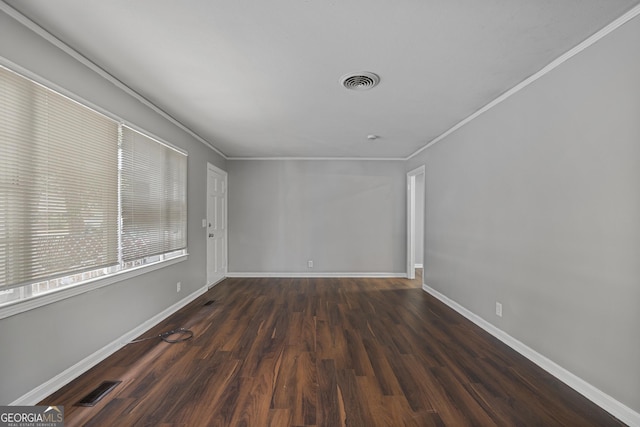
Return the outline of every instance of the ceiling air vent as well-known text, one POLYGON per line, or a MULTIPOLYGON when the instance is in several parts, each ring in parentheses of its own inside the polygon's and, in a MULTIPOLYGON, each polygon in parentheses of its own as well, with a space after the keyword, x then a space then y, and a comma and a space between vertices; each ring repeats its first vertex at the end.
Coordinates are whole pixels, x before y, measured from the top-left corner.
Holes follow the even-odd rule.
POLYGON ((352 73, 341 77, 340 82, 341 85, 350 90, 366 90, 370 89, 374 87, 378 84, 380 80, 379 76, 373 73, 369 72, 361 72, 357 73, 352 73))

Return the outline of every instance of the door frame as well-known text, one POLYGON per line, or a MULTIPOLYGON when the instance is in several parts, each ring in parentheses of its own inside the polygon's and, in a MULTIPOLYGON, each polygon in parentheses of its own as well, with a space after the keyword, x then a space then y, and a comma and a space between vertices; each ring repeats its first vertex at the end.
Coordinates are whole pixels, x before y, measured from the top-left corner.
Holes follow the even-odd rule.
POLYGON ((415 279, 415 255, 416 239, 415 235, 416 223, 416 177, 422 174, 425 174, 426 167, 423 165, 412 170, 407 173, 407 254, 407 258, 406 262, 408 279, 415 279))
POLYGON ((205 223, 205 228, 204 232, 206 245, 205 247, 206 253, 206 276, 207 286, 210 288, 225 278, 228 272, 228 195, 229 191, 228 180, 228 173, 209 162, 207 162, 206 191, 205 199, 206 215, 206 222, 209 223, 209 212, 208 208, 209 200, 209 172, 211 171, 220 175, 223 176, 224 182, 224 234, 223 256, 224 262, 224 275, 213 283, 209 275, 209 259, 214 254, 209 253, 208 234, 209 230, 205 223))

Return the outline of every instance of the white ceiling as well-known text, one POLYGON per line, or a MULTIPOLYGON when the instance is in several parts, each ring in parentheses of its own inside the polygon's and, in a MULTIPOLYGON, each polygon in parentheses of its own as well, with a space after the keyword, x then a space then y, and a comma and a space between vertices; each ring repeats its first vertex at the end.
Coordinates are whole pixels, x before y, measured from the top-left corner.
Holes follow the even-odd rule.
POLYGON ((229 157, 360 157, 405 158, 629 10, 638 0, 274 0, 8 0, 9 4, 167 113, 229 157), (338 84, 344 73, 370 70, 381 77, 380 85, 369 91, 348 91, 338 84), (373 142, 366 138, 370 133, 381 137, 373 142))

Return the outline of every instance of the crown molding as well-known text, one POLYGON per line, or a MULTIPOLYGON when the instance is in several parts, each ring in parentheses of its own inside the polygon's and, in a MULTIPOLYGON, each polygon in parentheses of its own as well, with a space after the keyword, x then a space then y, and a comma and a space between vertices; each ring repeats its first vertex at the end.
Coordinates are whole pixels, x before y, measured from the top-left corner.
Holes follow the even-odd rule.
POLYGON ((407 157, 388 157, 382 158, 360 157, 246 157, 228 156, 182 123, 86 57, 3 1, 0 0, 0 10, 51 43, 119 88, 178 127, 215 152, 226 160, 355 160, 378 161, 408 161, 430 147, 441 141, 479 116, 502 102, 539 79, 577 54, 581 52, 640 14, 640 5, 636 6, 541 69, 450 128, 407 157))
POLYGON ((637 5, 617 19, 612 22, 541 69, 537 72, 521 82, 458 123, 404 159, 409 160, 435 144, 441 141, 482 114, 504 101, 542 77, 576 55, 592 45, 640 14, 640 5, 637 5))
POLYGON ((94 72, 143 104, 212 150, 225 159, 228 159, 226 155, 202 137, 183 124, 175 118, 124 83, 95 63, 73 48, 21 13, 3 1, 0 1, 0 10, 30 30, 67 54, 77 61, 84 65, 94 72))
POLYGON ((382 158, 372 157, 227 157, 227 160, 232 161, 298 161, 406 161, 406 158, 394 157, 386 157, 382 158))

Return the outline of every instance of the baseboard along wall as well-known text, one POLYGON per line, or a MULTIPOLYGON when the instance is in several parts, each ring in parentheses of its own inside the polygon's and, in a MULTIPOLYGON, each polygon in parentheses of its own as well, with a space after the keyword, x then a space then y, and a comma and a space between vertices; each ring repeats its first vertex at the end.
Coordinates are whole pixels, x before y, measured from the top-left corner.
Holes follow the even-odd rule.
MULTIPOLYGON (((555 363, 454 301, 424 283, 422 289, 492 335, 599 406, 630 426, 640 426, 640 414, 555 363)), ((126 345, 134 339, 194 300, 206 292, 209 287, 203 287, 154 316, 143 323, 34 389, 9 404, 13 406, 24 405, 34 405, 87 371, 126 345)), ((316 273, 312 274, 292 273, 228 273, 227 277, 290 277, 294 278, 317 277, 371 277, 375 278, 390 277, 406 277, 406 274, 392 273, 316 273)))
POLYGON ((120 349, 128 344, 134 339, 153 327, 206 292, 209 287, 204 287, 182 299, 125 334, 75 364, 59 374, 10 403, 11 406, 30 406, 35 405, 42 400, 84 373, 120 349))
POLYGON ((342 278, 406 278, 408 274, 404 273, 372 272, 353 272, 351 273, 339 272, 259 272, 229 272, 226 277, 241 278, 257 278, 261 277, 270 278, 342 278))
POLYGON ((510 347, 549 373, 575 390, 600 407, 630 426, 640 426, 640 414, 615 399, 554 362, 493 325, 443 294, 423 283, 422 287, 424 291, 431 295, 510 347))

